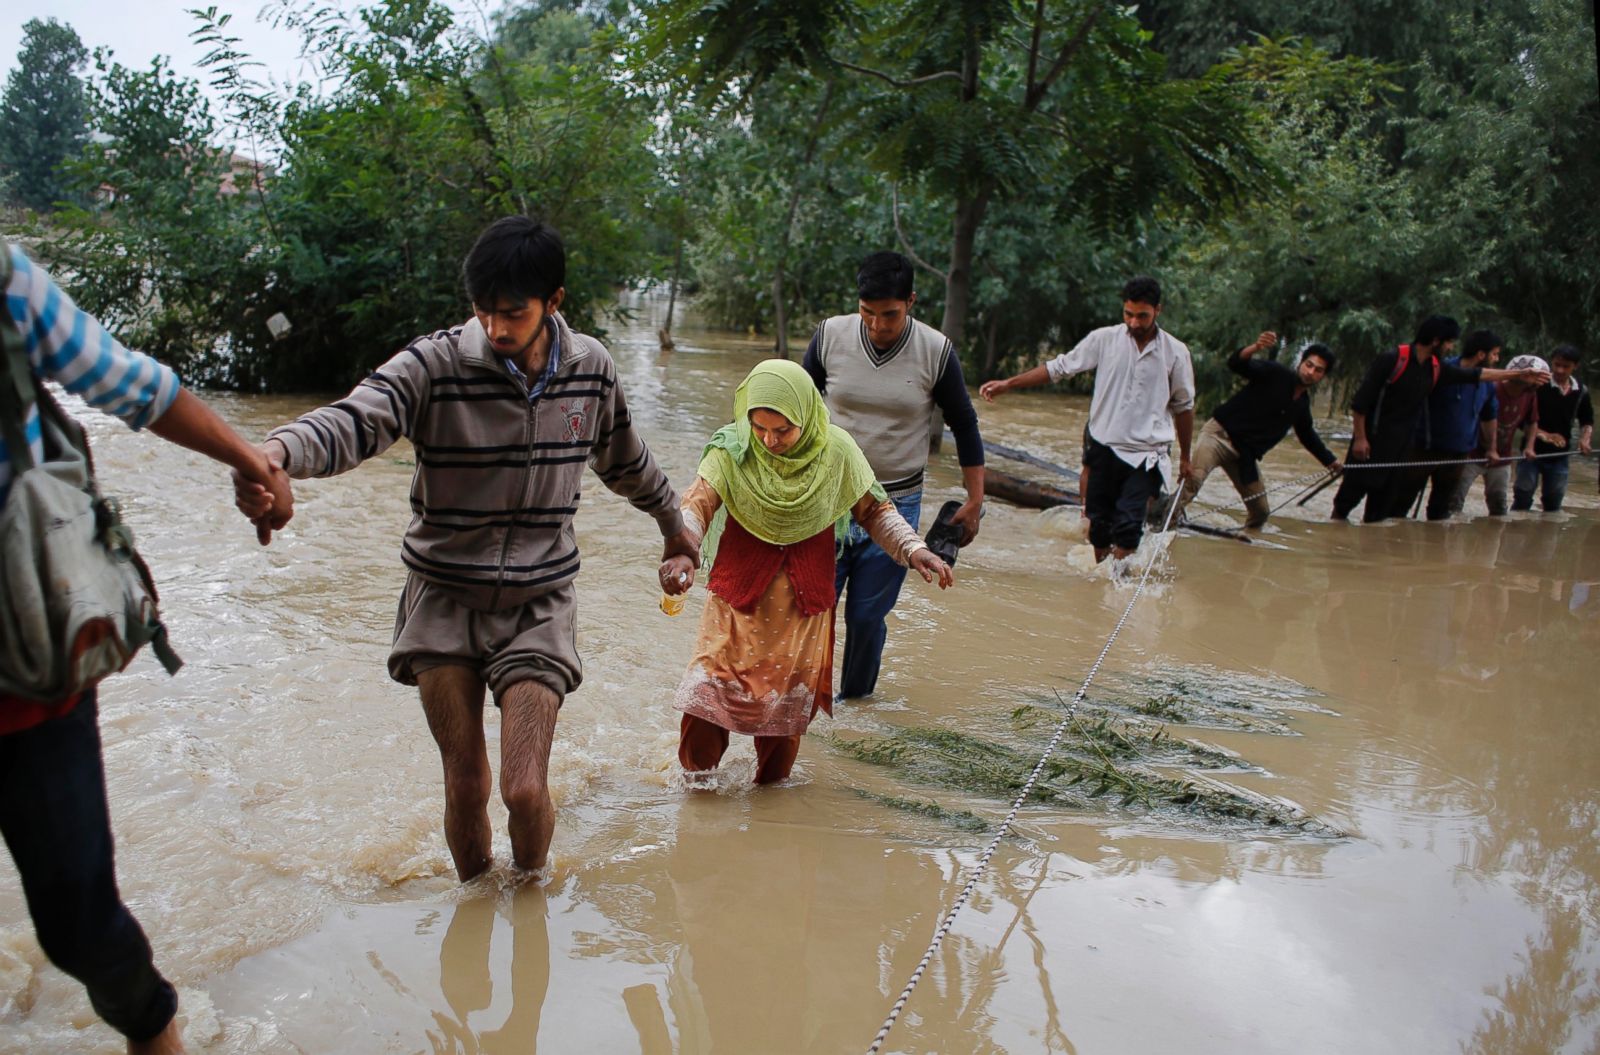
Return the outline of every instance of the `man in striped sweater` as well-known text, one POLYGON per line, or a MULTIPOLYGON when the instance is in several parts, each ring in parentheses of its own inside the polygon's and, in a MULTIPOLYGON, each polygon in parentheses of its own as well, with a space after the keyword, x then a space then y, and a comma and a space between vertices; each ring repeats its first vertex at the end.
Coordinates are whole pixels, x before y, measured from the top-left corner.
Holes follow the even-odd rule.
MULTIPOLYGON (((412 519, 401 545, 409 575, 400 603, 388 669, 393 679, 419 688, 424 712, 444 762, 446 838, 460 879, 469 881, 492 865, 488 807, 492 779, 482 723, 486 688, 502 713, 500 793, 507 807, 514 864, 530 872, 544 869, 556 818, 546 776, 557 711, 583 677, 575 636, 577 549, 573 524, 587 465, 610 488, 655 520, 665 541, 664 559, 679 553, 698 563, 698 549, 683 531, 678 496, 632 423, 613 362, 599 340, 572 331, 558 311, 564 297, 565 252, 554 229, 516 215, 493 222, 472 246, 462 270, 474 317, 461 325, 416 339, 343 398, 272 431, 262 450, 295 479, 348 472, 405 436, 415 448, 417 466, 411 490, 412 519)), ((264 511, 260 500, 242 487, 238 507, 249 517, 264 511)))
MULTIPOLYGON (((147 936, 121 900, 117 882, 98 720, 98 687, 59 700, 43 702, 0 696, 0 831, 15 863, 40 946, 54 964, 84 985, 96 1013, 126 1037, 132 1053, 172 1053, 184 1050, 176 1020, 177 992, 155 967, 147 936)), ((230 466, 258 499, 263 531, 282 526, 293 513, 287 478, 180 383, 176 373, 151 357, 126 348, 83 311, 19 249, 0 242, 8 262, 3 325, 15 327, 36 386, 47 378, 96 408, 230 466)), ((27 408, 23 428, 37 466, 48 457, 36 402, 27 408)), ((0 510, 10 496, 15 454, 0 436, 0 510)))
MULTIPOLYGON (((881 252, 869 255, 858 270, 858 313, 833 317, 819 325, 802 362, 826 401, 831 420, 854 437, 898 511, 914 529, 918 525, 934 410, 938 408, 954 433, 967 498, 952 520, 963 529, 963 546, 977 535, 984 497, 984 452, 977 419, 954 347, 941 332, 909 316, 915 300, 912 263, 899 253, 881 252)), ((843 600, 846 634, 839 697, 864 697, 874 692, 887 633, 886 617, 895 605, 907 571, 870 539, 859 525, 853 525, 836 565, 836 590, 843 600)))

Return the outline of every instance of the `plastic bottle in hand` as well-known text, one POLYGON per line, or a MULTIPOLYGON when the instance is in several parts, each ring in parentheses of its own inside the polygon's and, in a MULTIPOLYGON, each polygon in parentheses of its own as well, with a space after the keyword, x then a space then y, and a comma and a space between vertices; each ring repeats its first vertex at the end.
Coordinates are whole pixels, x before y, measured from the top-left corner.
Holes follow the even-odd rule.
MULTIPOLYGON (((676 616, 681 613, 685 605, 687 596, 686 592, 675 595, 669 594, 663 591, 660 602, 660 611, 669 616, 676 616)), ((679 573, 679 584, 687 582, 687 573, 679 573)))

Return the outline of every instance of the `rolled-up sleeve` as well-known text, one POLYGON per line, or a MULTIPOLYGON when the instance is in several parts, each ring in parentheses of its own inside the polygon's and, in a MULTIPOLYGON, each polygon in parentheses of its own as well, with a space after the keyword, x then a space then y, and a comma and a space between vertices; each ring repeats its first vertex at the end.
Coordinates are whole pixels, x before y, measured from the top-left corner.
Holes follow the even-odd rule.
POLYGON ((125 348, 94 317, 82 311, 42 268, 35 266, 19 248, 9 246, 13 273, 5 292, 11 316, 23 334, 27 356, 36 373, 58 383, 94 407, 120 418, 133 429, 142 429, 161 417, 176 399, 182 383, 174 371, 147 354, 125 348))
POLYGON ((1195 382, 1191 357, 1185 349, 1175 352, 1168 370, 1169 392, 1168 410, 1173 414, 1193 410, 1195 398, 1195 382))
POLYGON ((1094 369, 1098 366, 1102 350, 1100 336, 1096 333, 1087 336, 1082 340, 1069 352, 1059 355, 1045 364, 1051 381, 1059 381, 1071 375, 1094 369))

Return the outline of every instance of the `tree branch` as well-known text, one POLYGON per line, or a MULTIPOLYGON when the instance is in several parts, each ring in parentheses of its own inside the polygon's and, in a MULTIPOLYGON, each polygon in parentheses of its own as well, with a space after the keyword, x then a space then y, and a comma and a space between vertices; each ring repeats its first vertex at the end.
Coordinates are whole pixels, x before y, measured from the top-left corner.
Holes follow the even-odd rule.
POLYGON ((898 182, 892 184, 892 210, 894 227, 899 241, 906 254, 916 265, 933 274, 948 284, 949 278, 947 273, 942 271, 923 260, 915 251, 904 234, 900 220, 898 208, 898 182))
POLYGON ((1091 31, 1103 13, 1103 7, 1096 7, 1086 18, 1072 38, 1064 44, 1054 63, 1043 79, 1033 86, 1025 100, 1025 109, 1031 111, 1037 107, 1054 83, 1062 74, 1072 59, 1084 46, 1091 31))
POLYGON ((1037 0, 1028 55, 1028 62, 1025 98, 1031 98, 1035 85, 1040 44, 1042 35, 1045 0, 1037 0))
POLYGON ((894 86, 903 88, 942 79, 961 79, 961 74, 956 71, 940 71, 930 74, 905 80, 901 80, 883 72, 854 64, 831 56, 827 58, 840 67, 884 80, 894 86))

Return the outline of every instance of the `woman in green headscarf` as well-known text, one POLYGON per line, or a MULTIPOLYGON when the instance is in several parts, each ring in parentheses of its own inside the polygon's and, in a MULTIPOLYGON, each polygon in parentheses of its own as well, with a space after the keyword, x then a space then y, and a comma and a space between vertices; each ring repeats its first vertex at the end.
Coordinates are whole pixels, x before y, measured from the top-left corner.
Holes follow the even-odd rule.
MULTIPOLYGON (((709 590, 694 657, 676 693, 675 708, 682 712, 679 759, 687 772, 715 769, 727 747, 730 731, 754 736, 757 756, 756 783, 774 783, 789 775, 803 734, 818 709, 831 713, 833 652, 835 542, 855 518, 889 555, 945 588, 954 581, 950 568, 931 551, 892 506, 852 437, 830 422, 823 399, 803 367, 786 360, 766 360, 755 367, 735 392, 733 422, 716 431, 704 451, 696 480, 682 498, 686 530, 702 538, 702 552, 709 570, 709 590)), ((667 594, 680 595, 692 586, 696 570, 688 557, 663 561, 660 580, 667 594)))

